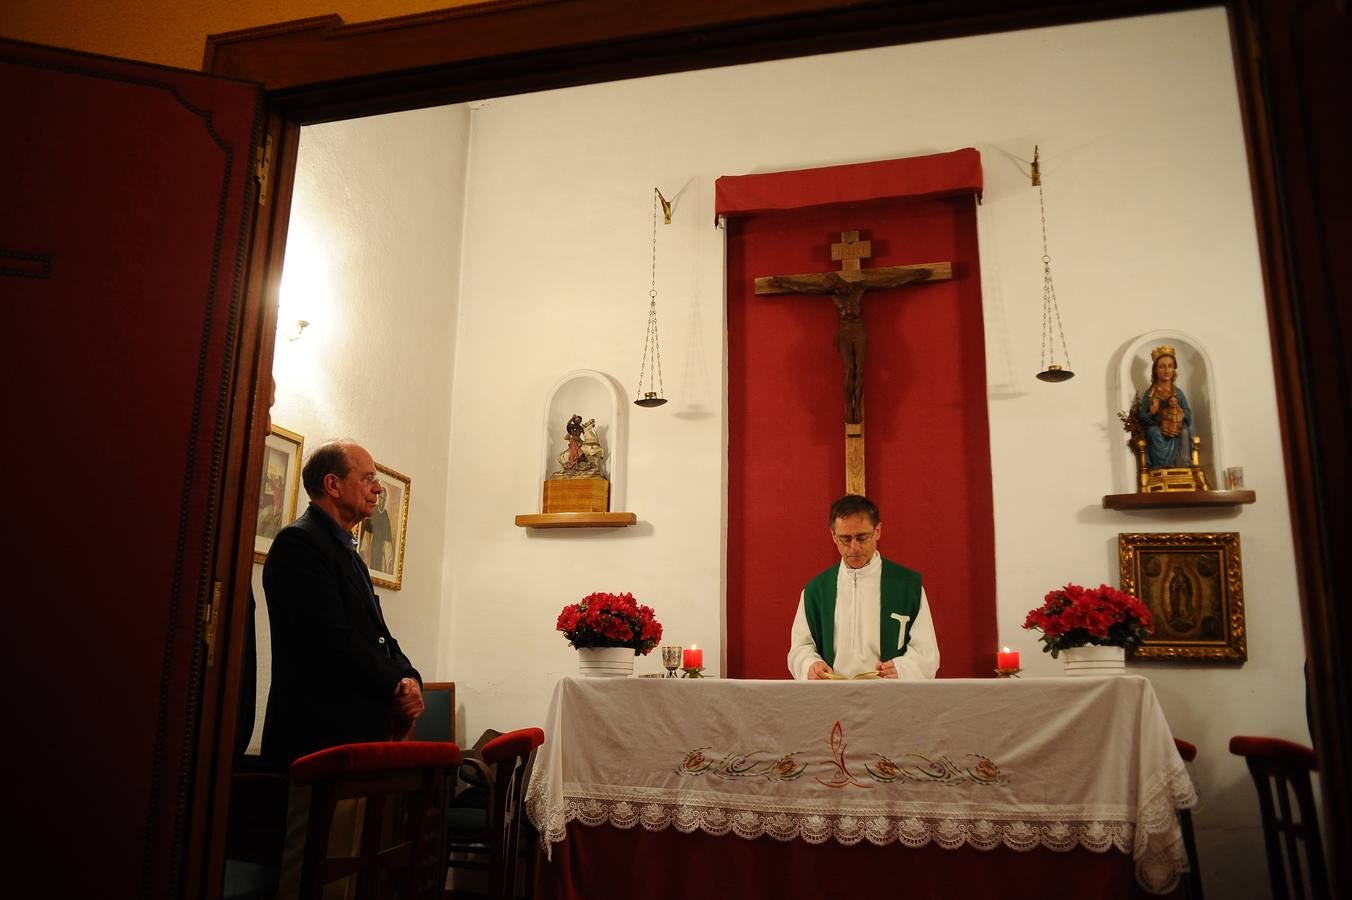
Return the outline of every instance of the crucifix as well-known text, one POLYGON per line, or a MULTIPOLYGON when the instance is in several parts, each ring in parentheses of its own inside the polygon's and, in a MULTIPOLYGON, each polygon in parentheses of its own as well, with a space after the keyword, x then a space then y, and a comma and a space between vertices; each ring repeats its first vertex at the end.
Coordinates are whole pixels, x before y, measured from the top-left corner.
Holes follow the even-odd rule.
POLYGON ((859 239, 859 231, 842 232, 840 243, 831 244, 832 260, 841 262, 840 270, 819 273, 756 277, 754 292, 758 295, 793 293, 832 295, 840 320, 836 341, 844 366, 846 477, 846 493, 865 494, 864 465, 864 421, 862 403, 867 338, 862 315, 863 294, 868 290, 897 287, 915 283, 952 279, 951 262, 942 262, 863 269, 860 262, 871 257, 871 242, 859 239))

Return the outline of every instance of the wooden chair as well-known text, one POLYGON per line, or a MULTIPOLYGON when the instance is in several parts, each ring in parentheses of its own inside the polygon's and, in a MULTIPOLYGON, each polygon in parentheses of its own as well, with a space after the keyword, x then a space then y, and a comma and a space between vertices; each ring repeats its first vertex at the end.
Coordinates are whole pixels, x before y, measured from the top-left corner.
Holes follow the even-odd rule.
POLYGON ((425 682, 422 687, 422 694, 424 702, 424 711, 415 724, 413 739, 424 741, 455 741, 455 682, 425 682))
POLYGON ((519 861, 524 849, 533 855, 532 849, 521 846, 522 798, 538 748, 544 742, 544 732, 538 728, 527 728, 505 733, 489 741, 482 749, 482 760, 490 786, 487 807, 456 807, 450 810, 448 821, 449 867, 486 870, 488 874, 488 891, 486 895, 454 889, 446 891, 447 898, 486 896, 496 900, 510 900, 515 897, 519 861))
MULTIPOLYGON (((1203 900, 1203 896, 1195 838, 1190 810, 1180 808, 1177 812, 1189 867, 1189 872, 1183 882, 1184 896, 1188 900, 1203 900)), ((1197 752, 1197 746, 1175 737, 1174 742, 1181 758, 1189 763, 1195 759, 1197 752)))
POLYGON ((1331 896, 1324 860, 1322 841, 1310 776, 1318 767, 1317 757, 1312 748, 1281 739, 1262 737, 1235 736, 1230 740, 1229 751, 1245 758, 1258 793, 1273 900, 1324 900, 1331 896))
POLYGON ((322 750, 294 761, 290 769, 292 785, 312 787, 300 879, 301 900, 321 900, 328 885, 355 878, 355 889, 346 895, 362 900, 389 896, 422 900, 439 897, 444 889, 446 873, 445 827, 448 796, 462 754, 455 743, 409 741, 348 744, 322 750), (336 846, 347 842, 346 823, 353 825, 349 846, 336 846))

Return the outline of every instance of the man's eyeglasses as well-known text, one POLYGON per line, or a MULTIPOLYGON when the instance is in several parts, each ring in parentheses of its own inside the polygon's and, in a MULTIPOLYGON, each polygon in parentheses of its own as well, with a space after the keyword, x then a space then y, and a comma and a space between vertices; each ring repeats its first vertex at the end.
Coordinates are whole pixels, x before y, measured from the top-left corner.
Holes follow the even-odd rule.
POLYGON ((876 528, 872 531, 865 533, 852 535, 844 534, 837 534, 833 536, 835 540, 841 547, 848 547, 856 543, 860 545, 865 544, 873 539, 876 533, 876 528))

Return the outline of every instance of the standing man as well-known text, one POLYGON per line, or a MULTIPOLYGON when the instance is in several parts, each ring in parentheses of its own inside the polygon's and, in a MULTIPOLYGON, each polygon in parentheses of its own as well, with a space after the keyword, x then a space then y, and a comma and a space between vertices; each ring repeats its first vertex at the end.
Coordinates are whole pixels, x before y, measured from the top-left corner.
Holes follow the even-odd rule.
POLYGON ((272 634, 272 682, 266 710, 262 742, 262 757, 284 767, 302 755, 339 744, 403 738, 423 710, 420 676, 386 627, 366 566, 355 549, 351 529, 374 512, 382 489, 371 454, 350 441, 330 441, 315 449, 304 464, 301 477, 311 504, 302 516, 277 534, 264 566, 263 580, 272 634))
POLYGON ((803 589, 791 633, 788 667, 795 679, 821 680, 839 671, 845 677, 874 671, 881 678, 933 679, 939 665, 939 650, 920 574, 883 558, 876 548, 882 531, 877 507, 864 496, 849 494, 834 502, 829 513, 830 533, 843 561, 812 578, 803 589))

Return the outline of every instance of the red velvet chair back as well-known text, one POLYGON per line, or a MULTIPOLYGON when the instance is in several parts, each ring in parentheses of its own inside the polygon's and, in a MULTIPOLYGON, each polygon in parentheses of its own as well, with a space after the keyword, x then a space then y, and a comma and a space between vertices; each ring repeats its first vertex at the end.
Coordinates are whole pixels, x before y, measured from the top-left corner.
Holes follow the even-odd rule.
POLYGON ((1230 751, 1245 758, 1258 792, 1273 900, 1322 900, 1331 896, 1325 866, 1322 843, 1310 776, 1318 768, 1317 757, 1312 748, 1277 738, 1237 736, 1230 740, 1230 751))
MULTIPOLYGON (((320 900, 328 884, 355 878, 355 890, 347 895, 362 900, 391 896, 427 900, 442 896, 446 873, 445 830, 447 801, 462 754, 455 743, 410 741, 349 744, 322 750, 294 761, 290 770, 292 785, 312 787, 300 884, 301 900, 320 900), (330 847, 331 843, 348 843, 345 836, 334 842, 335 822, 353 821, 352 840, 346 847, 330 847)), ((347 825, 339 824, 337 831, 347 832, 347 825)))

